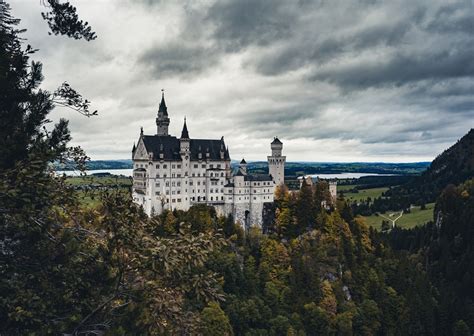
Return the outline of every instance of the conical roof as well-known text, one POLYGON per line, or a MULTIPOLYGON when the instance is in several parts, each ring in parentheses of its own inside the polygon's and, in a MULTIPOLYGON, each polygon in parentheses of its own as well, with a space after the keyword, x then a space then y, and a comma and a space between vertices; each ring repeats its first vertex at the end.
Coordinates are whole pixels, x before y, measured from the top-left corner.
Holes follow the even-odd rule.
POLYGON ((282 144, 282 142, 277 138, 279 137, 275 137, 271 144, 282 144))
POLYGON ((181 139, 189 139, 189 135, 186 122, 186 117, 184 120, 184 123, 181 135, 181 139))
POLYGON ((162 89, 162 97, 159 107, 159 111, 157 112, 161 113, 160 112, 164 114, 166 116, 168 115, 167 110, 167 108, 164 97, 164 92, 162 89))

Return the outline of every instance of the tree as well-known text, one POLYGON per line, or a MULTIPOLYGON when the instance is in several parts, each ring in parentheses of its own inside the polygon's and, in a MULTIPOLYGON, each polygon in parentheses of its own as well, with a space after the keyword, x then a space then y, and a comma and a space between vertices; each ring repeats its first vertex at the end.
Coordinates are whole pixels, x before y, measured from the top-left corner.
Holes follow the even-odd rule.
POLYGON ((471 336, 471 332, 468 325, 462 320, 458 320, 454 325, 453 330, 453 336, 471 336))
POLYGON ((303 232, 314 225, 315 214, 314 207, 313 196, 313 192, 311 186, 307 184, 303 178, 303 182, 301 188, 298 193, 297 201, 296 206, 296 212, 295 214, 297 222, 297 233, 303 232))
POLYGON ((233 335, 233 331, 228 318, 217 302, 210 302, 207 307, 203 309, 200 315, 201 322, 200 331, 203 335, 216 336, 229 336, 233 335))
POLYGON ((75 39, 79 39, 83 38, 88 41, 96 39, 96 35, 92 30, 88 23, 80 20, 76 12, 76 8, 67 1, 62 3, 57 0, 46 0, 47 4, 42 0, 44 5, 49 9, 49 12, 40 13, 45 21, 46 20, 52 32, 56 35, 67 35, 67 36, 75 39))

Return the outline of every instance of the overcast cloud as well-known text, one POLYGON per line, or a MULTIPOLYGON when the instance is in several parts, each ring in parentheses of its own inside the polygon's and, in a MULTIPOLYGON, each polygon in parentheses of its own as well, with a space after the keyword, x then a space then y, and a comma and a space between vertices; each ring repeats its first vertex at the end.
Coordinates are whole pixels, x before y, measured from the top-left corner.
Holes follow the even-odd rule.
POLYGON ((155 118, 163 87, 171 120, 170 133, 179 136, 185 115, 191 138, 226 138, 232 159, 265 160, 273 136, 281 137, 288 161, 429 161, 474 127, 474 1, 317 1, 255 0, 193 1, 79 0, 74 2, 82 19, 88 21, 99 37, 94 41, 88 42, 47 35, 48 29, 40 14, 44 9, 39 0, 8 0, 14 15, 21 19, 28 43, 39 49, 33 58, 44 63, 45 87, 52 90, 65 80, 91 100, 101 115, 94 118, 86 118, 65 109, 56 109, 52 119, 69 118, 74 144, 82 146, 93 159, 115 159, 130 158, 132 145, 138 138, 140 126, 149 134, 156 134, 155 118))

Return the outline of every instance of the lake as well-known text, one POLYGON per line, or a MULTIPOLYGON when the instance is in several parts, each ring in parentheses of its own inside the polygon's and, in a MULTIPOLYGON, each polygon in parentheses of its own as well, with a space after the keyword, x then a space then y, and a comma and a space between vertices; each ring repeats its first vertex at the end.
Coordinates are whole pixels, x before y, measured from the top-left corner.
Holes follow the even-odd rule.
MULTIPOLYGON (((347 178, 352 179, 356 179, 361 177, 370 176, 394 176, 394 174, 389 174, 367 173, 342 173, 338 174, 312 174, 308 176, 323 178, 321 179, 336 179, 334 178, 342 179, 347 178)), ((86 174, 91 175, 97 173, 109 173, 115 175, 121 175, 129 177, 133 175, 133 169, 105 169, 103 170, 88 170, 86 174)), ((79 176, 79 171, 58 171, 59 174, 65 173, 68 176, 79 176)))
MULTIPOLYGON (((132 177, 133 169, 105 169, 103 170, 88 170, 86 171, 87 175, 90 175, 98 173, 109 173, 115 175, 123 175, 128 177, 132 177)), ((58 174, 63 174, 63 173, 67 176, 79 176, 81 172, 77 171, 57 171, 58 174)))
POLYGON ((316 177, 324 179, 356 179, 367 176, 398 176, 394 174, 389 174, 369 173, 342 173, 338 174, 334 173, 335 174, 311 174, 306 176, 316 177))

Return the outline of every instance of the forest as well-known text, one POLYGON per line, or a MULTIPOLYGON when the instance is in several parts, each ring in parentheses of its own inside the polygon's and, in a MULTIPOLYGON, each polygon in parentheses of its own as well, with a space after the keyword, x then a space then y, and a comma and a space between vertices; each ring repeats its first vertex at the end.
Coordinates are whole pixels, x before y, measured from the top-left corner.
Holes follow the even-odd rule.
MULTIPOLYGON (((355 216, 350 205, 343 197, 333 201, 323 180, 312 186, 304 184, 298 192, 289 192, 285 187, 277 188, 275 218, 264 235, 258 227, 246 231, 230 217, 219 217, 211 206, 194 206, 188 211, 170 211, 150 218, 116 187, 101 190, 98 205, 85 208, 75 187, 53 172, 52 163, 74 161, 79 169, 84 169, 88 159, 81 148, 68 146, 71 136, 64 118, 50 128, 48 116, 56 105, 69 106, 86 117, 94 115, 87 100, 65 82, 54 93, 40 88, 43 77, 41 64, 30 60, 35 50, 22 40, 19 20, 11 16, 8 4, 0 1, 0 115, 2 119, 0 157, 0 335, 354 335, 471 335, 474 330, 474 225, 474 180, 468 179, 438 189, 433 223, 410 230, 394 229, 385 234, 369 228, 361 217, 355 216)), ((50 11, 43 15, 53 34, 63 34, 72 38, 94 39, 95 35, 87 24, 79 20, 71 4, 48 0, 50 11)))

